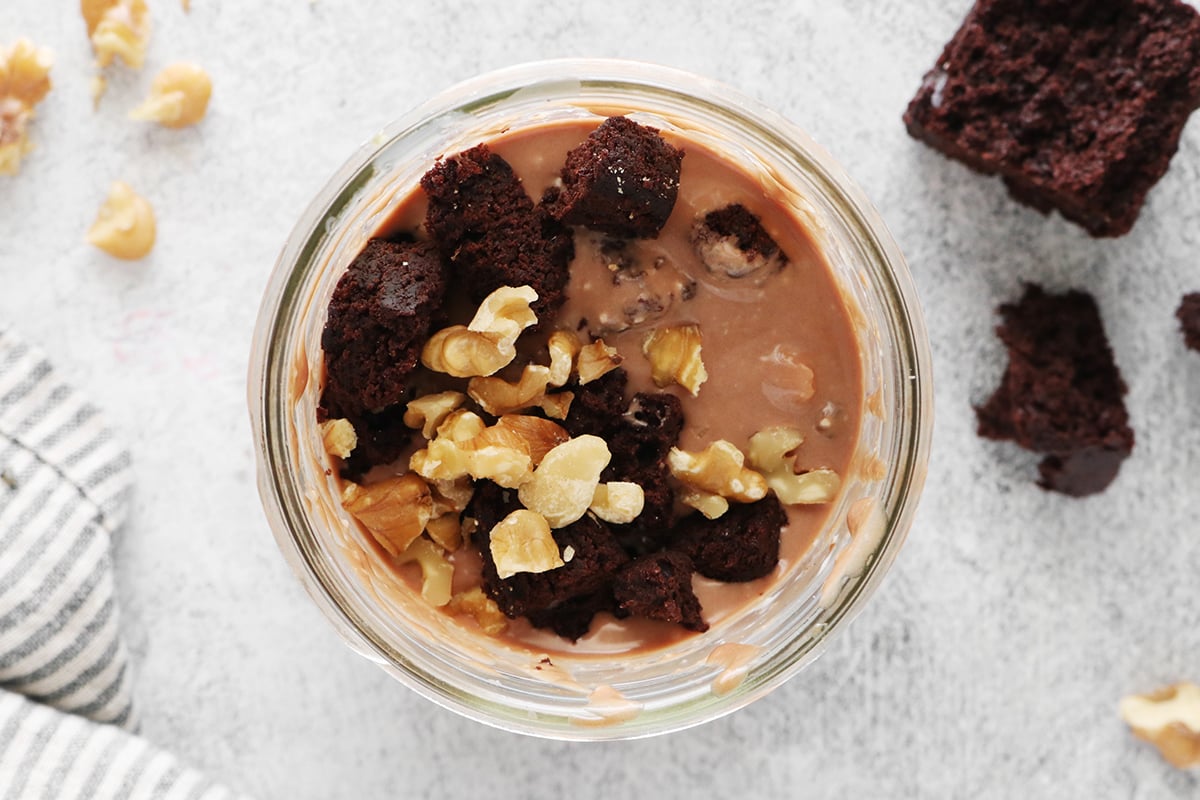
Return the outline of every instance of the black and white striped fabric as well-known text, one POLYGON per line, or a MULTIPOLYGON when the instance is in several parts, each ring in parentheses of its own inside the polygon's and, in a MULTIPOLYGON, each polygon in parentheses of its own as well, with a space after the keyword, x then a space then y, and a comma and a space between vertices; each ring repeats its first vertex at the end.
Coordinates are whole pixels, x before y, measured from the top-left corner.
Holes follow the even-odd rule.
POLYGON ((132 733, 137 724, 127 652, 120 635, 111 554, 111 538, 124 521, 131 487, 128 452, 118 445, 96 409, 61 381, 41 352, 0 327, 0 798, 169 798, 214 800, 233 796, 132 733))

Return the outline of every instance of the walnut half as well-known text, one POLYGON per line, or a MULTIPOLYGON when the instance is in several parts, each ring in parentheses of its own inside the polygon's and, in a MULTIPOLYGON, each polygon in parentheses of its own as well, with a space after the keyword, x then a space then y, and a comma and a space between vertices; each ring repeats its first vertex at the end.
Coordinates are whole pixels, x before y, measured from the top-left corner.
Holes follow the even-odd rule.
POLYGON ((1120 715, 1137 737, 1153 744, 1158 748, 1164 759, 1174 766, 1181 769, 1200 766, 1200 686, 1190 683, 1181 683, 1144 695, 1134 695, 1123 698, 1119 708, 1120 715))

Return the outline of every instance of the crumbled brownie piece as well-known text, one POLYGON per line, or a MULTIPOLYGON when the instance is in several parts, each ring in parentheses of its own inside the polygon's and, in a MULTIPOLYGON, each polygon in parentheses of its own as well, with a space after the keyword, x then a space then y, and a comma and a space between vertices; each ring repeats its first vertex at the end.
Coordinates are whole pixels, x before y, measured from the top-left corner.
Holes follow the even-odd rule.
POLYGON ((625 435, 616 435, 614 445, 621 456, 627 454, 644 467, 663 462, 670 450, 677 442, 685 422, 681 403, 676 396, 663 392, 648 393, 640 392, 634 396, 622 418, 625 435))
POLYGON ((606 586, 597 592, 572 598, 546 610, 528 612, 528 619, 535 627, 551 629, 559 636, 575 641, 587 633, 596 614, 602 612, 607 612, 618 618, 626 618, 629 614, 618 606, 613 596, 611 586, 606 586))
POLYGON ((1173 0, 978 0, 911 102, 904 117, 910 135, 985 174, 1000 173, 1015 198, 1044 212, 1053 208, 1097 236, 1118 236, 1130 231, 1148 191, 1165 172, 1189 113, 1200 105, 1200 15, 1188 4, 1173 0))
POLYGON ((1059 295, 1046 294, 1039 286, 1028 284, 1019 302, 999 307, 1003 321, 996 331, 1008 350, 1009 361, 1000 385, 987 403, 976 408, 979 434, 988 438, 1013 441, 1024 448, 1047 455, 1039 467, 1041 487, 1080 497, 1104 490, 1115 477, 1123 460, 1129 455, 1135 442, 1123 399, 1127 389, 1117 368, 1094 299, 1084 292, 1072 291, 1059 295))
POLYGON ((545 211, 535 206, 509 164, 483 144, 436 163, 420 180, 429 202, 424 226, 456 271, 456 278, 477 303, 499 287, 529 285, 539 294, 532 307, 540 319, 547 319, 562 305, 569 276, 568 265, 574 253, 573 234, 545 211))
POLYGON ((635 238, 655 238, 670 215, 677 197, 683 151, 668 144, 654 128, 643 126, 625 117, 612 117, 607 119, 581 144, 569 153, 561 174, 562 188, 555 187, 544 196, 542 204, 555 218, 566 224, 582 226, 616 237, 635 238))
POLYGON ((404 399, 407 380, 417 366, 421 349, 444 299, 448 276, 446 265, 432 246, 426 243, 398 243, 372 239, 354 259, 334 289, 321 342, 325 355, 326 381, 320 405, 329 419, 377 412, 404 399))
POLYGON ((406 408, 403 404, 398 404, 378 413, 366 413, 359 415, 350 415, 349 420, 355 429, 357 444, 343 465, 342 476, 350 480, 358 480, 374 466, 390 463, 398 459, 412 441, 417 431, 405 424, 403 420, 406 408))
POLYGON ((502 611, 511 618, 551 609, 570 599, 600 591, 609 583, 614 572, 629 559, 607 526, 589 514, 576 522, 552 532, 561 552, 566 553, 569 546, 574 555, 561 567, 540 573, 520 573, 500 580, 491 553, 489 543, 490 526, 485 528, 482 522, 473 539, 483 561, 482 577, 485 592, 496 601, 502 611))
POLYGON ((572 437, 588 434, 598 436, 611 444, 610 437, 619 424, 628 406, 625 394, 628 376, 624 368, 617 368, 582 386, 574 379, 566 388, 574 394, 566 419, 560 422, 572 437))
POLYGON ((626 565, 618 572, 613 582, 613 594, 620 608, 635 616, 681 625, 690 630, 700 632, 708 630, 708 625, 701 616, 702 609, 691 585, 693 566, 688 556, 678 552, 665 551, 642 556, 626 565))
POLYGON ((1200 292, 1187 294, 1183 297, 1179 307, 1176 312, 1176 316, 1179 321, 1186 345, 1193 350, 1200 352, 1200 292))
POLYGON ((746 582, 770 574, 778 562, 781 530, 788 522, 786 510, 772 493, 762 500, 748 504, 732 503, 728 511, 712 521, 697 513, 686 517, 677 524, 671 546, 690 557, 697 572, 712 579, 729 582, 746 582))
POLYGON ((789 262, 787 256, 763 227, 759 218, 742 205, 735 203, 705 214, 694 226, 691 237, 696 254, 710 272, 738 279, 757 273, 762 275, 771 274, 780 270, 789 262))

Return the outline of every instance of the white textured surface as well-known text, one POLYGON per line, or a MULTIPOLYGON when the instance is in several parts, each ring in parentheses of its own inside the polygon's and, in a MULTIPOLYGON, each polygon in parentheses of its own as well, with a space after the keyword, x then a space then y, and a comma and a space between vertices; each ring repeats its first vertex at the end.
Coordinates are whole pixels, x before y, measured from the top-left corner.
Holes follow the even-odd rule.
POLYGON ((98 114, 89 108, 89 51, 73 3, 2 0, 0 42, 25 34, 57 51, 56 89, 41 107, 33 132, 39 146, 17 179, 0 179, 0 317, 40 344, 108 413, 133 445, 137 490, 134 517, 117 544, 118 578, 146 735, 234 785, 265 797, 571 796, 938 797, 1196 797, 1198 776, 1174 772, 1125 732, 1115 713, 1120 694, 1200 674, 1200 477, 1200 356, 1184 351, 1172 314, 1182 291, 1199 288, 1200 131, 1194 124, 1131 236, 1095 242, 1073 227, 1011 203, 998 182, 981 179, 908 139, 899 120, 905 105, 970 3, 966 0, 868 0, 726 3, 386 2, 382 0, 195 0, 189 17, 171 0, 152 1, 156 27, 146 75, 119 74, 98 114), (722 80, 766 102, 806 128, 844 163, 878 205, 910 260, 926 306, 935 359, 937 423, 928 489, 910 542, 874 602, 816 665, 768 699, 725 720, 668 738, 600 746, 563 745, 507 735, 457 718, 417 697, 344 648, 301 591, 267 532, 254 487, 243 381, 253 321, 267 274, 299 211, 350 151, 390 119, 455 81, 514 62, 566 55, 631 57, 674 65, 722 80), (1033 484, 1034 457, 975 438, 970 404, 989 393, 1003 367, 991 309, 1017 294, 1023 278, 1095 293, 1127 381, 1138 447, 1107 494, 1083 502, 1041 492, 1033 484), (112 179, 126 179, 159 210, 160 242, 150 259, 133 265, 113 261, 82 244, 83 231, 112 179), (210 116, 199 129, 171 133, 124 120, 157 68, 179 58, 202 62, 216 82, 210 116))

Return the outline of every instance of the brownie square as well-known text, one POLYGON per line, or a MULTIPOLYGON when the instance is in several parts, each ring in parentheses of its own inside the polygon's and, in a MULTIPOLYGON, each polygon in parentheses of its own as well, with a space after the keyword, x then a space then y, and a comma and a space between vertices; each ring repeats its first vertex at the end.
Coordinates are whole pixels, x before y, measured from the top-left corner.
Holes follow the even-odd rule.
POLYGON ((1176 312, 1176 316, 1179 321, 1181 330, 1187 347, 1200 352, 1200 292, 1185 294, 1176 312))
POLYGON ((1103 491, 1116 476, 1122 462, 1132 451, 1134 440, 1123 398, 1126 388, 1114 359, 1095 303, 1091 295, 1076 290, 1058 295, 1048 294, 1036 285, 1027 285, 1021 301, 999 307, 1003 321, 996 331, 1008 350, 1009 361, 1000 386, 985 404, 976 408, 979 434, 988 438, 1013 441, 1021 447, 1047 455, 1039 466, 1041 487, 1079 497, 1103 491))
POLYGON ((1189 114, 1200 104, 1200 14, 1180 0, 978 0, 911 102, 904 117, 909 134, 983 174, 1001 174, 1014 198, 1044 212, 1055 209, 1096 236, 1119 236, 1131 230, 1148 191, 1165 172, 1189 114))

